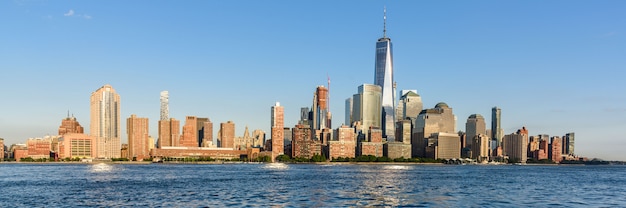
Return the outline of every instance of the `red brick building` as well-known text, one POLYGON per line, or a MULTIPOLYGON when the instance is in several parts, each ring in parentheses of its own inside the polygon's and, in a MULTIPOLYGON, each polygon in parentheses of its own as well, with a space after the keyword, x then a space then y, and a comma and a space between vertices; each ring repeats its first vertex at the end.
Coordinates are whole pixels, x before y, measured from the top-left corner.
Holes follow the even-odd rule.
POLYGON ((551 142, 548 155, 551 160, 556 163, 560 163, 562 160, 562 154, 561 156, 562 150, 562 142, 561 138, 557 137, 552 137, 552 142, 551 142))
POLYGON ((50 158, 51 144, 51 139, 47 138, 42 139, 36 138, 38 139, 28 139, 27 142, 27 147, 28 151, 27 156, 33 158, 33 159, 50 158))
POLYGON ((235 150, 232 148, 215 148, 193 147, 164 147, 162 148, 156 148, 151 151, 151 156, 154 158, 170 158, 209 157, 216 159, 227 159, 244 158, 253 159, 259 156, 260 148, 250 148, 246 150, 235 150))
POLYGON ((59 127, 58 131, 58 135, 63 135, 67 133, 84 133, 84 129, 83 128, 79 123, 75 117, 70 117, 68 112, 68 117, 62 120, 61 126, 59 127))
POLYGON ((297 124, 292 130, 292 158, 296 158, 300 157, 305 158, 312 158, 315 154, 322 155, 322 146, 320 140, 311 140, 311 130, 308 125, 297 124))
POLYGON ((338 158, 338 157, 347 158, 354 158, 356 154, 356 138, 355 129, 347 126, 341 126, 335 130, 334 134, 334 138, 329 142, 329 159, 338 158))

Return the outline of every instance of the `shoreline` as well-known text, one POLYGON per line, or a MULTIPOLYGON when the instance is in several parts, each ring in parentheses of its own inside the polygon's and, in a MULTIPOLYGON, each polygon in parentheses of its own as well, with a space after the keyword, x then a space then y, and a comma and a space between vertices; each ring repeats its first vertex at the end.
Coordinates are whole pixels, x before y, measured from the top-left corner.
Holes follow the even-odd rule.
MULTIPOLYGON (((0 162, 0 165, 16 165, 20 164, 35 165, 92 165, 101 164, 124 165, 149 165, 153 164, 157 165, 161 164, 168 165, 214 165, 247 164, 251 165, 262 164, 273 164, 275 163, 263 162, 230 162, 226 161, 186 162, 170 162, 156 163, 149 161, 104 161, 82 162, 12 162, 0 162)), ((467 165, 472 166, 545 166, 576 166, 587 165, 589 164, 547 164, 529 163, 521 165, 515 164, 468 164, 460 165, 437 163, 422 163, 400 162, 300 162, 291 162, 283 163, 277 162, 274 164, 301 165, 311 164, 316 165, 392 165, 412 165, 421 166, 419 165, 428 166, 463 166, 467 165)), ((608 165, 620 165, 618 164, 605 164, 608 165)), ((597 166, 595 165, 588 165, 591 166, 597 166)))

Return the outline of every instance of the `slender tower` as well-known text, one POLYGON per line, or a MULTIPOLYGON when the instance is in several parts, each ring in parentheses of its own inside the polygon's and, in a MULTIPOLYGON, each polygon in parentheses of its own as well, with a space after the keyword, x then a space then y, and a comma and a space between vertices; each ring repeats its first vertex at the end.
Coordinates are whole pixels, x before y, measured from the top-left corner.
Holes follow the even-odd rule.
POLYGON ((492 108, 491 132, 491 136, 494 141, 495 141, 495 145, 494 148, 502 145, 502 139, 504 135, 502 135, 501 120, 501 109, 496 106, 492 108))
POLYGON ((160 113, 160 120, 168 120, 169 118, 169 92, 167 91, 162 91, 160 94, 160 100, 161 104, 160 113))
POLYGON ((395 107, 394 103, 395 98, 394 89, 393 67, 392 46, 391 39, 386 36, 386 9, 385 7, 383 16, 384 22, 383 33, 383 37, 378 39, 376 44, 375 77, 375 85, 382 87, 382 104, 381 127, 383 130, 383 137, 386 137, 388 141, 395 141, 395 107))

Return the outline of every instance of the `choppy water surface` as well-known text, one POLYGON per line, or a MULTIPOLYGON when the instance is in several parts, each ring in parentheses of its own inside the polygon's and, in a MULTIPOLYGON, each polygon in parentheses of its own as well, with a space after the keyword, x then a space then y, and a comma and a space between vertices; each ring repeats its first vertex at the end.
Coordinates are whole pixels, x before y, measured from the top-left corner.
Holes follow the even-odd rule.
POLYGON ((578 206, 626 207, 626 166, 479 166, 429 165, 361 165, 265 164, 188 165, 166 164, 134 165, 104 164, 0 164, 0 207, 78 207, 93 206, 102 207, 119 206, 186 207, 259 206, 298 207, 425 206, 432 207, 525 207, 548 206, 574 207, 578 206))

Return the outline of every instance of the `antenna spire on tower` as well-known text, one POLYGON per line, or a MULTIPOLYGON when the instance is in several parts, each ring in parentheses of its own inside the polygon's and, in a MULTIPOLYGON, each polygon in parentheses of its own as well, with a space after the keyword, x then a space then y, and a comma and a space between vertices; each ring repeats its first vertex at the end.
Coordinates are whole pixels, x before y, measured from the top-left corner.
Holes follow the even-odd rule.
POLYGON ((384 6, 384 18, 383 16, 384 21, 383 34, 383 38, 386 38, 386 6, 384 6))

